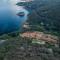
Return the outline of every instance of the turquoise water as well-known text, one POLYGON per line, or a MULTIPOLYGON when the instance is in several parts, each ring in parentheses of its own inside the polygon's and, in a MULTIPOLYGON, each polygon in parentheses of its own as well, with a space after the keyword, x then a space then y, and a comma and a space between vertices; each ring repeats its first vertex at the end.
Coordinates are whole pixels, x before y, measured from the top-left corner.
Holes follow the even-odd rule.
POLYGON ((16 7, 17 0, 0 0, 0 35, 3 34, 7 33, 14 32, 20 29, 22 24, 27 20, 28 11, 26 11, 23 7, 19 6, 21 7, 17 6, 16 7), (21 17, 16 15, 20 12, 23 11, 25 14, 25 16, 21 17))

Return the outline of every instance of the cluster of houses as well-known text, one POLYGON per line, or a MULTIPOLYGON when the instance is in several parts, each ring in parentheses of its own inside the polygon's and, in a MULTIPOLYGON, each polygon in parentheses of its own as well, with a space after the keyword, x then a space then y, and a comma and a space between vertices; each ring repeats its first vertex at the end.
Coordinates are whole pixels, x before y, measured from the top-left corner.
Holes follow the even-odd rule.
POLYGON ((19 35, 24 38, 24 37, 29 38, 30 38, 43 41, 52 43, 56 44, 58 41, 58 37, 57 36, 53 36, 49 34, 45 34, 42 32, 25 32, 19 35))

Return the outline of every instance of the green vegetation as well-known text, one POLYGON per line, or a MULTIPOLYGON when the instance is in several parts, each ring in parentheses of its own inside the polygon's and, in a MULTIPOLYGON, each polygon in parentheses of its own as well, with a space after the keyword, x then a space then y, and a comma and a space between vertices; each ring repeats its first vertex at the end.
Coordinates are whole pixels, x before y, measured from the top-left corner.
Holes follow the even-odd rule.
MULTIPOLYGON (((0 40, 6 40, 6 42, 4 44, 0 45, 0 60, 21 60, 19 59, 24 60, 59 60, 60 58, 60 47, 59 47, 60 45, 60 41, 59 44, 56 45, 59 45, 59 46, 56 47, 54 44, 46 43, 39 41, 38 41, 35 39, 23 38, 19 36, 20 32, 17 32, 15 33, 8 34, 6 35, 7 34, 0 36, 0 40)), ((60 27, 59 29, 60 25, 60 3, 59 4, 60 1, 56 0, 51 1, 53 0, 36 0, 32 2, 20 2, 16 4, 20 6, 25 6, 25 8, 31 12, 29 16, 28 15, 28 20, 26 21, 29 25, 30 29, 29 30, 27 29, 26 31, 39 31, 40 32, 41 31, 47 34, 51 34, 56 35, 60 37, 60 27), (59 1, 57 2, 57 3, 56 5, 56 1, 59 1)))
POLYGON ((18 37, 12 38, 11 39, 7 41, 7 43, 5 45, 0 47, 0 60, 3 60, 6 59, 6 60, 14 60, 15 58, 16 60, 23 59, 25 60, 25 59, 28 59, 31 60, 30 58, 34 59, 34 60, 37 60, 37 59, 35 59, 35 57, 38 57, 39 59, 38 60, 40 60, 41 56, 42 56, 42 60, 45 60, 46 59, 46 60, 52 59, 53 60, 53 57, 54 59, 57 59, 58 56, 58 59, 59 59, 59 54, 54 54, 59 52, 59 48, 56 47, 54 45, 51 45, 51 44, 47 43, 45 45, 37 44, 36 43, 32 43, 32 39, 28 39, 28 38, 22 38, 18 36, 18 37), (47 57, 49 58, 47 59, 47 57), (44 55, 46 55, 44 56, 44 55), (45 57, 43 58, 43 57, 45 57), (44 58, 46 58, 44 59, 44 58), (56 50, 55 50, 56 49, 56 50), (22 52, 22 53, 21 52, 22 52), (21 53, 21 54, 20 54, 21 53), (43 55, 42 55, 43 54, 43 55), (49 56, 49 57, 48 56, 49 56), (17 59, 16 59, 17 58, 17 59))
POLYGON ((43 32, 55 35, 60 36, 60 27, 59 29, 60 25, 60 22, 59 24, 60 19, 59 15, 60 17, 60 4, 59 3, 60 1, 58 0, 57 1, 55 0, 51 1, 53 0, 36 0, 29 2, 25 2, 17 3, 17 5, 21 6, 25 6, 26 9, 30 11, 31 11, 31 12, 27 21, 29 24, 30 25, 32 25, 30 30, 32 30, 43 31, 43 32))

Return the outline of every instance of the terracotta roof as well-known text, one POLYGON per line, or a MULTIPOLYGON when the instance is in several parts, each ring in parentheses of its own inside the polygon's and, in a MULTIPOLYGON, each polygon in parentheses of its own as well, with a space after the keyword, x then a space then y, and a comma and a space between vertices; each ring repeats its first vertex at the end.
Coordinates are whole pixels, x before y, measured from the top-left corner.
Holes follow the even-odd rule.
POLYGON ((21 36, 24 37, 31 38, 39 40, 39 39, 44 41, 53 43, 57 43, 58 37, 57 36, 53 36, 48 34, 44 34, 43 32, 24 32, 26 33, 22 33, 21 36))

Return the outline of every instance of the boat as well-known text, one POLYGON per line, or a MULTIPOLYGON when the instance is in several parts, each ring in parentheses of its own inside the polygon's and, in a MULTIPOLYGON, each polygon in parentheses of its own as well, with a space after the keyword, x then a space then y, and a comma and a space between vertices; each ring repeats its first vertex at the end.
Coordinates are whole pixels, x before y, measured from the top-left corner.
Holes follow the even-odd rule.
POLYGON ((26 14, 24 12, 19 12, 17 15, 22 17, 26 14))

